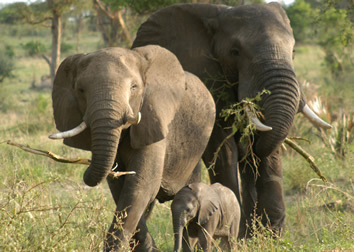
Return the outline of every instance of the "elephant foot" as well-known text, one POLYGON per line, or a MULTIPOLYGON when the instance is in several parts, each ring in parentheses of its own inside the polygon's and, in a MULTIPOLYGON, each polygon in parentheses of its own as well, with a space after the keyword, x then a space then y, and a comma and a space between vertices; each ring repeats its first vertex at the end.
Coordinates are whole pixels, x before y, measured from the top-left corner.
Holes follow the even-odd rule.
POLYGON ((134 242, 130 245, 132 245, 131 247, 132 251, 137 252, 155 252, 159 251, 156 246, 154 241, 150 233, 146 233, 145 235, 139 234, 140 233, 139 231, 133 236, 134 242))

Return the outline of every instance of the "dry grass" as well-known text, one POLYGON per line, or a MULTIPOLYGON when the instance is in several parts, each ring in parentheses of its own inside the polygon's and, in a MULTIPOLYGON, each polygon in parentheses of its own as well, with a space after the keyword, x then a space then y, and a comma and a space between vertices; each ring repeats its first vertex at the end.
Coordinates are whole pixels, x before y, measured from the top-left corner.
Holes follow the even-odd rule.
MULTIPOLYGON (((106 183, 94 188, 86 187, 81 179, 86 166, 75 166, 68 164, 60 164, 46 158, 30 154, 5 144, 0 144, 0 251, 102 251, 103 241, 114 214, 115 206, 106 183)), ((326 184, 312 179, 317 176, 308 168, 308 164, 300 157, 290 150, 284 154, 284 181, 287 207, 286 230, 284 237, 278 240, 270 239, 269 233, 263 229, 258 229, 253 239, 237 241, 235 246, 242 251, 318 251, 342 249, 348 251, 354 251, 353 212, 353 173, 354 169, 353 150, 353 142, 348 142, 348 154, 345 159, 338 160, 323 142, 319 132, 298 116, 292 133, 311 139, 312 144, 303 143, 302 147, 315 157, 317 163, 331 184, 326 184)), ((61 141, 52 141, 47 138, 48 133, 56 132, 52 114, 50 90, 30 89, 34 71, 37 78, 47 73, 48 69, 44 60, 24 57, 20 49, 15 74, 16 78, 5 81, 0 87, 0 142, 11 140, 36 148, 48 150, 63 156, 90 158, 90 153, 63 146, 61 141)), ((172 219, 168 203, 157 204, 148 223, 148 227, 161 251, 173 251, 172 219)), ((295 64, 300 81, 305 79, 322 87, 324 82, 319 61, 323 55, 319 48, 303 46, 303 51, 297 50, 295 64)), ((88 43, 83 47, 85 51, 95 51, 99 38, 91 35, 87 39, 88 43)), ((16 45, 20 43, 17 38, 10 41, 16 45)), ((337 101, 337 98, 327 97, 327 101, 337 101)), ((203 170, 203 179, 207 180, 207 172, 203 170)), ((323 91, 319 90, 319 95, 323 98, 323 91)), ((353 91, 349 88, 347 94, 353 91)), ((353 105, 345 103, 347 107, 353 105)))

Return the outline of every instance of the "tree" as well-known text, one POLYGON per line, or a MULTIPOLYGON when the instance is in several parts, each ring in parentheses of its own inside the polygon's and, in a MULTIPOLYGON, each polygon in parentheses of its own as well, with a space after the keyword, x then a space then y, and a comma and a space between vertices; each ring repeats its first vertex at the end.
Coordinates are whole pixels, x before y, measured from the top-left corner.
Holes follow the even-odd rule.
POLYGON ((67 13, 71 16, 70 17, 74 19, 75 24, 76 42, 76 52, 80 52, 80 48, 81 32, 83 28, 84 20, 84 19, 92 16, 92 10, 93 6, 91 1, 83 0, 76 0, 76 3, 70 9, 70 13, 67 13))
POLYGON ((59 65, 60 59, 61 30, 61 16, 70 9, 70 7, 79 2, 81 0, 45 0, 47 2, 37 1, 28 5, 24 3, 17 3, 9 6, 10 13, 16 13, 12 21, 23 21, 35 25, 43 25, 51 28, 52 37, 51 56, 50 60, 46 55, 42 55, 49 65, 50 69, 50 74, 52 82, 53 82, 55 75, 56 70, 59 65))
POLYGON ((108 0, 104 1, 97 0, 93 0, 93 6, 96 11, 97 15, 97 23, 102 35, 106 47, 118 46, 121 42, 126 42, 131 45, 132 41, 131 36, 126 25, 126 23, 122 15, 123 10, 127 7, 127 1, 117 0, 119 1, 112 1, 108 0))
POLYGON ((316 21, 317 29, 319 36, 319 43, 326 53, 325 64, 335 77, 340 77, 343 72, 350 72, 354 70, 353 53, 354 46, 353 11, 353 4, 346 5, 346 1, 339 3, 333 0, 325 2, 323 9, 319 10, 319 14, 316 21))
POLYGON ((132 42, 132 36, 127 24, 127 19, 132 17, 133 14, 144 15, 150 14, 154 11, 172 4, 179 3, 188 2, 192 2, 192 0, 141 0, 137 1, 125 0, 93 0, 94 8, 97 14, 97 21, 98 27, 101 32, 106 47, 115 46, 130 46, 132 42))
POLYGON ((303 0, 296 0, 295 2, 285 9, 290 20, 291 25, 293 30, 294 36, 297 42, 308 42, 313 39, 314 35, 313 31, 314 27, 313 25, 315 20, 316 10, 311 8, 311 5, 307 1, 303 0))

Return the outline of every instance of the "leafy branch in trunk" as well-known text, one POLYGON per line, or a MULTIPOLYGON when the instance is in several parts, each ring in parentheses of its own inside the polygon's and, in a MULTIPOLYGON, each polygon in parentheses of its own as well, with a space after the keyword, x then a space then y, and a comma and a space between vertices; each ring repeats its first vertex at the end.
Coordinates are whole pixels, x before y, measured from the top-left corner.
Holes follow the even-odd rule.
MULTIPOLYGON (((257 94, 256 98, 247 98, 238 103, 232 104, 229 108, 223 109, 220 113, 220 117, 226 121, 232 118, 231 133, 222 141, 214 155, 213 161, 207 169, 213 169, 215 165, 218 155, 222 147, 227 141, 229 139, 239 132, 241 136, 240 140, 246 147, 246 153, 241 161, 245 161, 246 164, 251 163, 253 167, 257 167, 259 162, 259 158, 255 154, 252 147, 254 142, 254 134, 256 127, 253 122, 250 121, 247 115, 246 110, 247 109, 252 113, 256 115, 260 118, 263 116, 260 112, 260 107, 255 103, 260 101, 263 94, 268 94, 271 92, 264 90, 257 94)), ((223 95, 220 96, 223 97, 223 95)))
MULTIPOLYGON (((238 132, 241 136, 240 141, 245 147, 246 145, 245 153, 240 162, 245 162, 245 166, 247 163, 256 169, 254 172, 257 174, 258 172, 257 168, 260 160, 255 154, 252 147, 254 142, 254 134, 256 127, 253 123, 248 117, 246 113, 246 108, 253 114, 257 115, 258 118, 263 118, 260 108, 256 103, 262 99, 262 95, 271 93, 267 90, 263 90, 262 92, 258 93, 255 98, 247 98, 238 103, 230 105, 230 108, 224 109, 220 112, 220 117, 226 121, 230 119, 233 120, 231 127, 232 131, 222 142, 217 149, 214 155, 213 161, 207 169, 213 169, 216 163, 217 158, 220 151, 224 144, 232 137, 238 132)), ((320 170, 316 164, 313 156, 312 156, 292 140, 302 140, 310 142, 306 139, 298 137, 287 138, 283 141, 292 148, 304 158, 310 165, 310 166, 314 171, 322 180, 323 182, 327 182, 327 180, 322 174, 320 170)))

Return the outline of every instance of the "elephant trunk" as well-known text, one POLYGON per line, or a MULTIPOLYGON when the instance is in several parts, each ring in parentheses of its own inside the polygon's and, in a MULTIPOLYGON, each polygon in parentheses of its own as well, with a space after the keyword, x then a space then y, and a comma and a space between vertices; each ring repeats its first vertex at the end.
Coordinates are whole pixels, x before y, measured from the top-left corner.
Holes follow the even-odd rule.
POLYGON ((265 125, 272 127, 272 130, 267 132, 261 132, 255 147, 255 153, 260 157, 268 156, 281 145, 288 134, 293 122, 296 113, 298 109, 300 97, 300 89, 296 79, 295 74, 292 69, 279 69, 269 72, 262 77, 265 78, 263 87, 272 93, 264 98, 261 105, 264 109, 265 125))
POLYGON ((184 211, 182 210, 180 211, 173 211, 173 221, 174 237, 175 243, 174 248, 174 252, 178 252, 181 251, 182 243, 182 238, 183 230, 185 223, 184 217, 183 214, 184 211))
POLYGON ((95 186, 102 182, 106 178, 115 162, 120 136, 122 129, 124 115, 121 115, 106 102, 101 102, 105 104, 102 106, 96 103, 94 107, 98 108, 89 116, 89 124, 91 128, 92 142, 91 146, 92 156, 91 165, 87 169, 84 175, 84 182, 89 186, 95 186))

